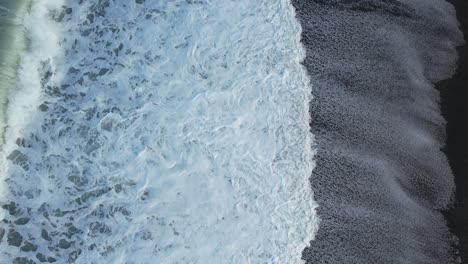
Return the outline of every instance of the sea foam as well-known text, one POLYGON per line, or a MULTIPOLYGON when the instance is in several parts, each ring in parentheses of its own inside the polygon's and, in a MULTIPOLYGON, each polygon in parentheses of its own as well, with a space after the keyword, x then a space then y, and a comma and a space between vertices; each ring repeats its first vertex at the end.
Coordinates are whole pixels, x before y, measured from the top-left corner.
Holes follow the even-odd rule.
POLYGON ((295 19, 294 9, 287 0, 269 1, 113 1, 35 2, 26 24, 31 36, 31 51, 23 57, 19 91, 11 104, 8 143, 3 159, 5 190, 2 200, 4 217, 8 222, 6 234, 11 240, 0 245, 3 261, 15 259, 85 263, 240 263, 299 263, 302 250, 314 236, 318 224, 309 179, 313 166, 313 138, 309 130, 309 104, 311 97, 309 81, 301 63, 305 55, 300 42, 300 25, 295 19))

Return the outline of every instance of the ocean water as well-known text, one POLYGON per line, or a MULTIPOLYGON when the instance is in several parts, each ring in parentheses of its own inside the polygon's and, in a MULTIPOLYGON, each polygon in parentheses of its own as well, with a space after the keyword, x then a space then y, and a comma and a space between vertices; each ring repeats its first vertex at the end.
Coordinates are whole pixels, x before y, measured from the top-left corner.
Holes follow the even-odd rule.
POLYGON ((20 53, 24 51, 26 47, 26 37, 24 33, 24 29, 22 22, 24 16, 27 10, 29 2, 25 0, 0 0, 0 81, 0 137, 3 144, 3 134, 5 127, 8 98, 9 92, 13 90, 16 84, 16 74, 18 66, 20 53))
POLYGON ((302 251, 314 237, 318 224, 309 178, 314 167, 314 139, 309 131, 311 88, 305 69, 301 65, 305 52, 300 42, 301 28, 292 5, 288 0, 249 1, 178 0, 160 1, 97 0, 89 1, 42 0, 32 1, 30 10, 21 23, 30 41, 28 49, 21 53, 15 89, 9 97, 7 126, 1 159, 0 218, 4 219, 1 229, 0 263, 54 262, 68 263, 300 263, 302 251))

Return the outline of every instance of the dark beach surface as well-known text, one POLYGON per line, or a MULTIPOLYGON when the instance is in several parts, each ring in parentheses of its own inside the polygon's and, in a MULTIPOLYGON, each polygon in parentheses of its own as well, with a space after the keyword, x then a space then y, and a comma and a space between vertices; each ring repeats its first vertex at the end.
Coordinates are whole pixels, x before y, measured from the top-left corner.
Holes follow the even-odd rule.
MULTIPOLYGON (((315 239, 302 255, 307 264, 334 263, 435 263, 461 263, 456 249, 457 239, 450 229, 442 212, 452 207, 455 185, 449 162, 442 150, 446 140, 446 122, 440 112, 440 95, 433 84, 452 77, 457 67, 457 46, 463 45, 463 35, 458 26, 455 10, 449 2, 438 0, 292 0, 297 16, 302 26, 302 42, 306 50, 305 66, 309 74, 314 98, 311 104, 311 129, 317 146, 316 165, 311 177, 311 184, 318 207, 318 215, 321 221, 315 239)), ((461 119, 467 116, 457 113, 456 117, 461 119)))
MULTIPOLYGON (((447 122, 446 128, 447 138, 444 150, 447 156, 455 178, 456 190, 456 197, 454 207, 444 213, 450 225, 452 232, 458 236, 459 240, 459 246, 458 246, 463 263, 468 263, 468 191, 468 96, 468 47, 465 45, 458 48, 459 57, 457 73, 451 78, 437 83, 436 88, 440 91, 441 97, 441 107, 442 113, 447 122)), ((468 2, 465 0, 451 0, 457 11, 457 16, 466 41, 468 34, 468 2)))

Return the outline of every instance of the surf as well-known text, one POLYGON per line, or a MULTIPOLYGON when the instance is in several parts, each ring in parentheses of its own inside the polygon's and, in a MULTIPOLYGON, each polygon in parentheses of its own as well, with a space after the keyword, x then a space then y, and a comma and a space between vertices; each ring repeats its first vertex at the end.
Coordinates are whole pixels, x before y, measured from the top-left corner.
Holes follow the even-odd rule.
POLYGON ((21 53, 26 49, 27 42, 22 23, 22 20, 28 9, 29 2, 25 0, 11 1, 4 0, 0 2, 0 81, 0 138, 2 138, 2 145, 4 142, 3 134, 7 120, 7 113, 8 98, 11 91, 15 89, 17 78, 17 71, 21 53))
POLYGON ((309 178, 315 165, 313 136, 309 131, 309 104, 312 99, 309 80, 301 63, 305 55, 300 39, 301 29, 292 6, 288 1, 121 1, 100 1, 33 2, 31 24, 26 24, 36 46, 24 57, 23 88, 11 105, 7 148, 4 155, 4 175, 8 190, 2 199, 5 219, 11 223, 6 234, 17 239, 0 245, 3 260, 10 261, 19 258, 39 260, 62 260, 79 263, 121 262, 150 263, 156 261, 163 263, 301 263, 301 252, 314 237, 318 224, 309 178), (23 117, 14 116, 18 109, 27 109, 23 117))

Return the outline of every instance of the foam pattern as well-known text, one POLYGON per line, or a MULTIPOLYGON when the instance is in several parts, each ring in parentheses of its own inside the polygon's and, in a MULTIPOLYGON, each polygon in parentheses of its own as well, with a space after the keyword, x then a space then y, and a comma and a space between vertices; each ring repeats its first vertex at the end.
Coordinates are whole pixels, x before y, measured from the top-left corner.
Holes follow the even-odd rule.
POLYGON ((287 0, 267 1, 234 1, 190 0, 149 1, 107 0, 81 1, 34 1, 29 19, 37 22, 26 25, 30 32, 32 48, 23 58, 23 66, 21 88, 12 98, 8 136, 2 160, 4 186, 2 195, 3 241, 0 245, 1 261, 11 263, 55 262, 60 263, 299 263, 302 250, 313 237, 318 224, 312 192, 308 180, 314 165, 312 135, 309 131, 310 85, 302 62, 305 53, 300 43, 300 27, 291 4, 287 0))

